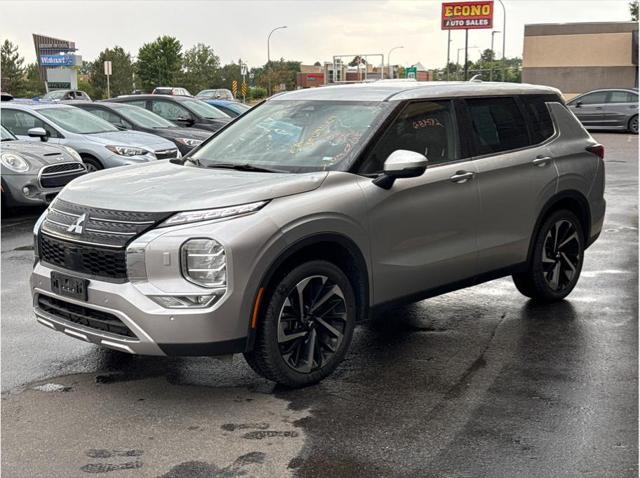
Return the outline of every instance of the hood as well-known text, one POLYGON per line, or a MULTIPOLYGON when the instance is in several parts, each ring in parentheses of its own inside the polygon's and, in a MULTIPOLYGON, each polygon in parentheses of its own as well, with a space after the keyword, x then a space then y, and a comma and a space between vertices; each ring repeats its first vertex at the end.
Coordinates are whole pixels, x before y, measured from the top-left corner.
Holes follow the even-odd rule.
POLYGON ((299 174, 248 172, 223 169, 210 169, 173 164, 169 161, 158 161, 143 164, 100 171, 78 178, 59 194, 59 198, 72 203, 92 207, 126 211, 151 212, 173 212, 231 206, 306 192, 316 189, 327 176, 326 172, 299 174))
POLYGON ((140 147, 154 151, 168 149, 175 149, 175 144, 168 140, 152 134, 136 131, 123 131, 105 132, 86 135, 86 137, 95 142, 105 145, 116 145, 140 147))
POLYGON ((59 162, 78 162, 65 149, 60 146, 44 143, 46 142, 39 142, 16 140, 18 141, 8 141, 2 142, 2 151, 16 153, 23 157, 33 166, 39 169, 42 166, 59 162))

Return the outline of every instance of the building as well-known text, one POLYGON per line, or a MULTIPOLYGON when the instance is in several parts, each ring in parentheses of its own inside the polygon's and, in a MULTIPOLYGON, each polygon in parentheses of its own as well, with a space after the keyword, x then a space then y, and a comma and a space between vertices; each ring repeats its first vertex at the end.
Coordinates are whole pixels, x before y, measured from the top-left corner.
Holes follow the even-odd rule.
POLYGON ((598 88, 623 87, 629 88, 638 86, 638 22, 595 22, 591 23, 537 24, 525 25, 522 82, 553 86, 561 90, 567 100, 578 94, 598 88))
POLYGON ((47 91, 58 89, 77 89, 77 73, 78 67, 82 65, 82 56, 74 54, 77 50, 74 42, 55 38, 38 34, 33 34, 34 45, 41 79, 45 84, 47 91))

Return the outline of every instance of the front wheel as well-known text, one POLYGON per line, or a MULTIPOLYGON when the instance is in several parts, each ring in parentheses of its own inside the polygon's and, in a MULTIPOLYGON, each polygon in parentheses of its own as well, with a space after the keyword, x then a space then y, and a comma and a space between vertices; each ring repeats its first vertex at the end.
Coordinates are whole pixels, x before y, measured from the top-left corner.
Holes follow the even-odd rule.
POLYGON ((569 210, 560 210, 553 213, 545 220, 540 228, 534 241, 532 255, 526 271, 513 275, 514 282, 519 291, 526 296, 536 300, 549 302, 563 299, 572 291, 578 281, 583 263, 584 249, 584 237, 581 224, 577 217, 569 210))
POLYGON ((345 356, 352 338, 356 317, 356 304, 354 292, 348 279, 341 269, 329 262, 317 260, 304 263, 287 272, 273 288, 264 306, 265 312, 259 324, 254 349, 245 355, 246 360, 255 371, 266 378, 288 387, 300 387, 316 383, 332 373, 345 356))

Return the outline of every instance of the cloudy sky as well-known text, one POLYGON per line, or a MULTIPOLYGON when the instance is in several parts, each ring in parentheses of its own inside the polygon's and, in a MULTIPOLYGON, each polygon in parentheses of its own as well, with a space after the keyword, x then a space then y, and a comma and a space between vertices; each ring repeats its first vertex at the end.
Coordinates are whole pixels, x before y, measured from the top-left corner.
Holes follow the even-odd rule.
MULTIPOLYGON (((287 29, 276 32, 271 39, 271 58, 284 58, 303 62, 328 61, 336 54, 382 53, 386 56, 390 48, 397 46, 405 47, 393 52, 392 61, 407 66, 419 61, 429 68, 445 65, 447 33, 440 30, 440 1, 420 0, 298 1, 197 1, 177 0, 167 1, 95 0, 73 1, 13 1, 1 0, 0 5, 0 39, 8 38, 17 44, 28 62, 36 61, 31 33, 38 33, 74 41, 84 59, 92 61, 103 48, 119 45, 135 55, 141 45, 165 34, 177 37, 186 49, 199 42, 211 45, 224 63, 241 58, 253 67, 266 62, 266 40, 270 29, 287 24, 287 29)), ((507 13, 506 56, 522 56, 524 24, 629 20, 628 0, 504 0, 507 13)), ((491 34, 489 30, 470 31, 469 45, 479 48, 471 51, 471 58, 476 59, 481 49, 490 48, 491 34)), ((452 32, 451 59, 455 61, 458 48, 464 47, 464 32, 452 32)), ((502 30, 502 10, 497 0, 495 6, 494 29, 502 30)), ((500 56, 502 40, 500 33, 495 35, 495 49, 500 56)))

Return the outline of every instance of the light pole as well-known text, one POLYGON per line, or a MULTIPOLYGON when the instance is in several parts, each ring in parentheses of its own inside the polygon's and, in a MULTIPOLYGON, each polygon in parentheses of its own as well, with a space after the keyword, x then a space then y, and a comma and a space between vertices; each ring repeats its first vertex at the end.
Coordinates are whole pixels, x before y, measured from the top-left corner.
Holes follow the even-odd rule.
MULTIPOLYGON (((501 31, 495 30, 494 29, 491 33, 491 51, 495 53, 494 50, 494 38, 495 34, 501 33, 501 31)), ((494 55, 495 58, 495 54, 494 55)))
MULTIPOLYGON (((463 47, 457 49, 457 55, 456 65, 458 72, 459 70, 459 60, 460 52, 465 50, 465 47, 463 47)), ((469 46, 468 49, 476 49, 480 47, 474 46, 469 46)))
POLYGON ((504 4, 502 0, 498 0, 502 7, 503 11, 503 28, 502 33, 503 37, 502 52, 502 58, 504 61, 506 57, 505 50, 506 28, 506 10, 504 4))
POLYGON ((493 56, 490 71, 490 76, 489 80, 492 81, 493 71, 493 63, 495 60, 494 41, 494 35, 497 33, 501 33, 500 31, 494 30, 491 33, 491 51, 493 56))
POLYGON ((286 26, 282 26, 274 28, 270 33, 269 33, 267 41, 267 54, 268 60, 267 64, 268 70, 268 96, 271 96, 271 79, 270 72, 271 74, 270 55, 270 39, 272 34, 276 31, 280 29, 285 29, 288 27, 286 26))
POLYGON ((389 75, 389 79, 393 79, 393 72, 390 59, 391 57, 391 53, 395 50, 405 48, 402 46, 397 46, 390 49, 388 55, 388 63, 389 75))

